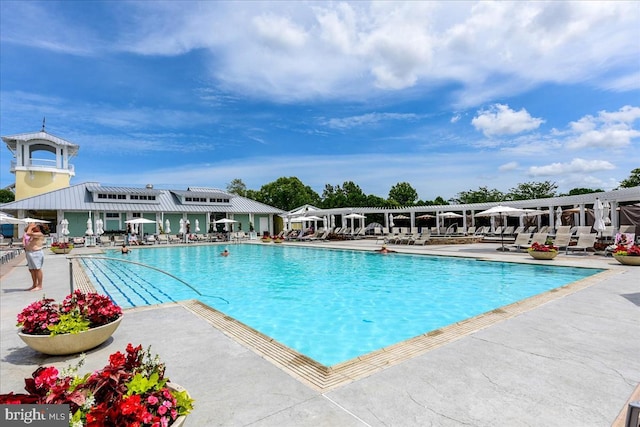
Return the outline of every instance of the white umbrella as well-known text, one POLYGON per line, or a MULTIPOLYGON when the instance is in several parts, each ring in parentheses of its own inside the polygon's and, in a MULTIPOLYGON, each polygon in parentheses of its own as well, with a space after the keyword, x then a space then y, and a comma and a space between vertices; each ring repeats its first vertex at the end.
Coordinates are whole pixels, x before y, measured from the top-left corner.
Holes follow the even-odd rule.
POLYGON ((555 220, 556 222, 555 227, 556 229, 560 226, 562 225, 562 217, 563 211, 561 207, 559 205, 556 210, 556 216, 555 220))
MULTIPOLYGON (((519 215, 523 213, 522 209, 515 208, 507 206, 498 205, 491 208, 478 213, 474 216, 493 216, 491 217, 500 216, 510 216, 519 215)), ((501 248, 498 250, 504 251, 508 251, 508 249, 504 247, 504 233, 500 233, 501 237, 501 248)))
MULTIPOLYGON (((103 230, 104 223, 102 219, 100 218, 99 217, 96 221, 96 235, 100 236, 100 235, 104 234, 104 228, 103 230)), ((67 231, 68 233, 68 230, 67 231)))
POLYGON ((181 218, 179 222, 180 226, 179 230, 179 234, 184 234, 185 232, 185 223, 184 219, 181 218))
POLYGON ((428 214, 422 214, 424 215, 417 216, 416 219, 428 219, 435 218, 435 216, 428 214))
POLYGON ((150 220, 142 217, 138 218, 137 218, 130 220, 125 221, 125 223, 130 224, 155 224, 155 222, 154 220, 150 220))
POLYGON ((407 216, 402 214, 401 214, 394 216, 394 219, 402 219, 404 220, 409 219, 411 218, 407 216))
POLYGON ((606 226, 604 218, 604 208, 601 201, 597 197, 593 207, 595 220, 594 222, 593 229, 597 232, 601 233, 605 228, 606 226))
POLYGON ((8 215, 0 215, 0 224, 25 224, 25 222, 23 219, 19 219, 8 215))
POLYGON ((60 225, 61 223, 61 228, 60 233, 64 236, 66 236, 70 234, 68 227, 68 220, 66 219, 62 219, 60 225))
POLYGON ((392 214, 389 214, 389 228, 390 228, 394 227, 395 223, 394 222, 394 218, 392 214))
POLYGON ((328 229, 328 225, 329 221, 326 215, 325 217, 324 215, 323 220, 323 229, 326 231, 328 229))
POLYGON ((452 212, 445 212, 440 214, 440 217, 445 218, 459 218, 463 217, 463 215, 452 212))
POLYGON ((27 217, 26 218, 22 218, 22 222, 23 221, 26 223, 50 223, 50 221, 35 218, 27 217))
POLYGON ((87 220, 87 229, 85 232, 86 235, 91 236, 94 234, 93 229, 92 220, 90 216, 87 220))
POLYGON ((166 219, 165 222, 165 232, 166 234, 170 234, 171 232, 170 224, 170 220, 168 219, 166 219))
POLYGON ((215 221, 214 222, 214 223, 219 224, 224 224, 237 223, 238 221, 227 218, 222 218, 222 219, 215 221))
POLYGON ((199 221, 198 219, 195 219, 195 230, 193 230, 197 233, 199 233, 200 232, 199 221))
POLYGON ((603 204, 603 215, 605 224, 607 225, 611 224, 610 213, 610 209, 611 207, 609 202, 607 201, 605 201, 601 204, 603 204))

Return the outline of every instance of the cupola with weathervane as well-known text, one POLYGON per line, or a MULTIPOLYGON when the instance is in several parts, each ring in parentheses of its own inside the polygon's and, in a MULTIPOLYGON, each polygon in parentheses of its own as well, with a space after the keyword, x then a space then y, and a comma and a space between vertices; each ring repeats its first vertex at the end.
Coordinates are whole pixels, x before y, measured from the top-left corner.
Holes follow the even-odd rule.
POLYGON ((70 186, 71 177, 75 175, 74 166, 70 163, 70 159, 78 154, 79 146, 49 133, 45 131, 45 124, 44 119, 41 131, 37 132, 20 134, 1 137, 14 156, 10 171, 15 174, 15 200, 19 200, 70 186))

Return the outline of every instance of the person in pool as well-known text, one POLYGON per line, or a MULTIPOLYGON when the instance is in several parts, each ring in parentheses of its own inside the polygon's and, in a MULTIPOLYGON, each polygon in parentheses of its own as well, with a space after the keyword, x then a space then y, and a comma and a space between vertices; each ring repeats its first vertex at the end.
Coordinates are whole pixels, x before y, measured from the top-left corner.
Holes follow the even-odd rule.
POLYGON ((225 257, 229 255, 229 253, 228 249, 225 248, 223 252, 220 253, 221 256, 225 257))
POLYGON ((129 252, 129 248, 125 245, 127 244, 123 244, 121 249, 121 253, 124 254, 128 254, 129 252))
POLYGON ((376 250, 378 252, 384 254, 390 253, 394 253, 395 251, 387 248, 386 245, 383 245, 380 249, 376 250))

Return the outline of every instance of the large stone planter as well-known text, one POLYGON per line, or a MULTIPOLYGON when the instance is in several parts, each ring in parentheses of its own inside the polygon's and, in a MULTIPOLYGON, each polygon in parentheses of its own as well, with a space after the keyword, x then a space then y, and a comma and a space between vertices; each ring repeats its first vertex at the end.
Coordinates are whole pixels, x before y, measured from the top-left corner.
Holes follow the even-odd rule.
POLYGON ((529 255, 535 259, 540 260, 551 260, 557 256, 559 252, 557 251, 541 252, 543 251, 528 251, 529 255))
MULTIPOLYGON (((186 421, 187 415, 183 415, 176 418, 176 419, 171 425, 170 423, 170 427, 182 427, 186 421)), ((185 391, 187 390, 183 387, 175 383, 169 382, 168 381, 167 386, 167 387, 173 391, 176 391, 181 392, 185 391)), ((191 397, 188 392, 186 393, 191 397)))
POLYGON ((58 254, 66 254, 70 253, 73 249, 73 246, 66 248, 50 247, 52 248, 50 248, 53 253, 58 254))
POLYGON ((613 254, 614 258, 620 263, 626 265, 640 266, 640 256, 618 255, 613 254))
POLYGON ((35 335, 18 332, 19 337, 30 347, 39 352, 50 355, 66 355, 79 353, 96 347, 105 342, 115 331, 121 323, 123 316, 108 324, 75 334, 65 334, 52 336, 48 335, 35 335))

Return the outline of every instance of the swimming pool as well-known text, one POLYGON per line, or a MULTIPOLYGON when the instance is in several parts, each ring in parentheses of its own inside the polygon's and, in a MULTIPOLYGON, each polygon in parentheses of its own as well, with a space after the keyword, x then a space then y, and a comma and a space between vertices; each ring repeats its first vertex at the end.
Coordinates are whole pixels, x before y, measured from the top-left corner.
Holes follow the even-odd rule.
POLYGON ((123 262, 85 259, 88 274, 97 290, 109 294, 123 308, 196 298, 326 366, 332 366, 350 359, 567 284, 594 274, 601 270, 550 266, 479 261, 470 259, 397 254, 383 256, 372 252, 306 248, 274 245, 243 244, 232 246, 230 257, 219 257, 220 246, 184 246, 132 251, 128 256, 109 250, 108 257, 145 264, 164 270, 187 283, 141 266, 123 262))

